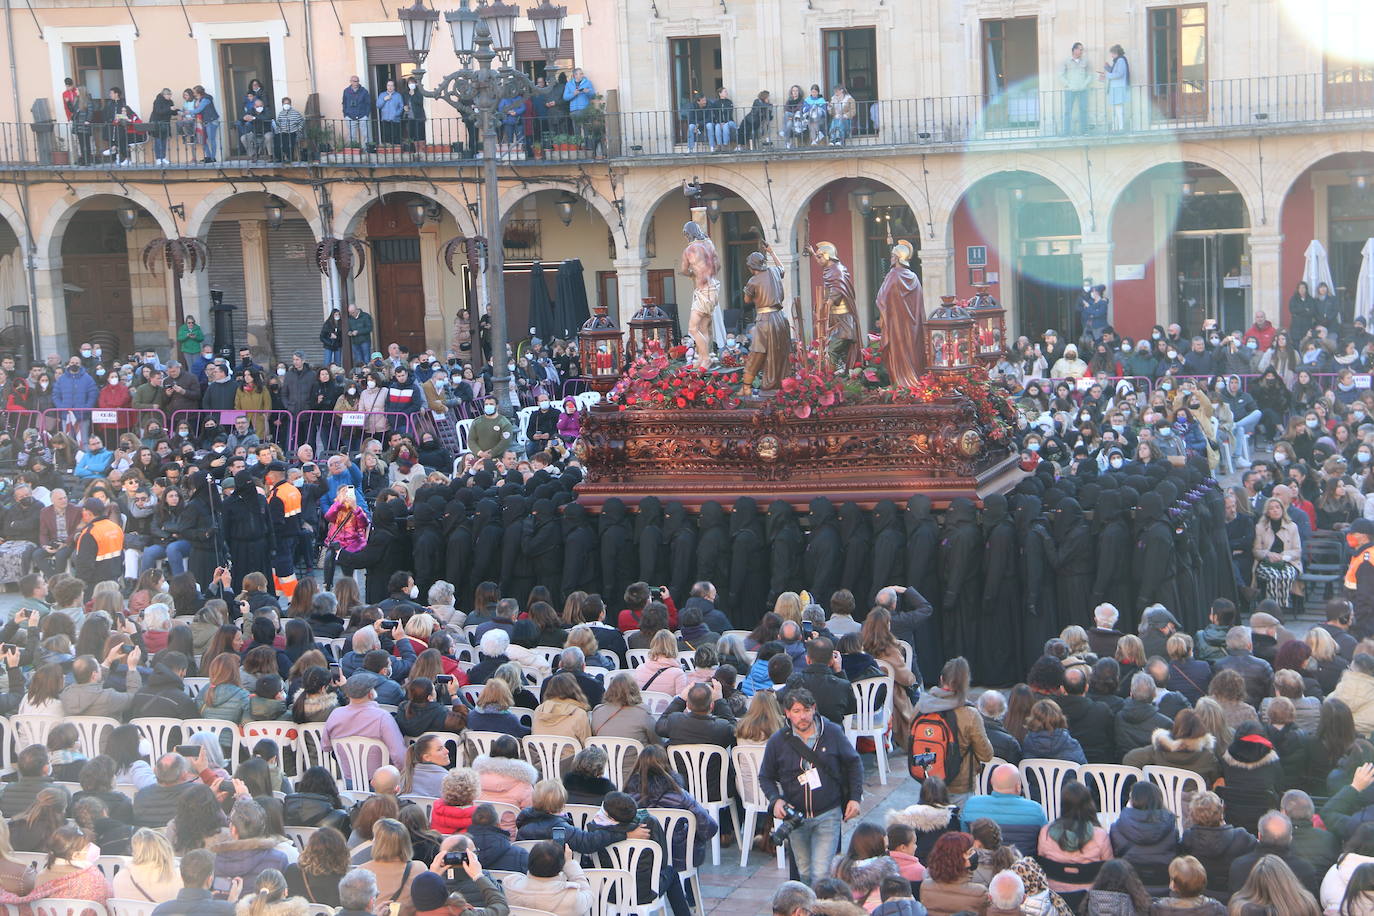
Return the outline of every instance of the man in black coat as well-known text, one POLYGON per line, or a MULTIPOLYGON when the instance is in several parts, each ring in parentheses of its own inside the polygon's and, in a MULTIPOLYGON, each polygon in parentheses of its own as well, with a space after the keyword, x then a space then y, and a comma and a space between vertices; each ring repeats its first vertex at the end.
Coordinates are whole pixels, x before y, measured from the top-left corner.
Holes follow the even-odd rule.
POLYGON ((192 719, 200 716, 199 708, 186 691, 184 679, 188 666, 188 661, 182 653, 173 650, 159 653, 154 669, 142 687, 133 697, 128 708, 129 719, 144 717, 160 717, 182 719, 192 719))
POLYGON ((1275 855, 1287 864, 1303 887, 1318 897, 1320 878, 1311 865, 1292 850, 1293 825, 1286 815, 1272 810, 1260 818, 1257 831, 1259 843, 1253 851, 1234 860, 1231 864, 1229 872, 1229 888, 1232 894, 1239 891, 1260 859, 1267 855, 1275 855))
POLYGON ((810 690, 817 702, 817 709, 823 717, 833 722, 842 723, 845 716, 857 712, 857 706, 851 683, 842 672, 839 655, 835 651, 832 641, 824 637, 815 637, 806 644, 806 665, 789 679, 787 685, 789 689, 802 686, 810 690))
POLYGON ((1245 682, 1248 703, 1258 709, 1264 698, 1273 695, 1273 668, 1269 663, 1255 656, 1248 627, 1235 626, 1228 631, 1226 639, 1226 657, 1214 663, 1214 675, 1224 670, 1233 670, 1240 674, 1245 682))
POLYGON ((1358 640, 1349 632, 1353 621, 1352 604, 1343 598, 1333 598, 1327 602, 1325 612, 1325 622, 1318 624, 1317 628, 1325 630, 1336 642, 1339 654, 1348 661, 1353 657, 1358 640))
POLYGON ((703 624, 712 632, 723 633, 732 627, 729 617, 715 605, 718 595, 717 589, 714 583, 708 580, 696 581, 691 587, 690 596, 682 607, 682 612, 695 608, 702 612, 703 624))
POLYGON ((712 680, 710 684, 698 683, 687 689, 685 702, 682 696, 676 697, 655 724, 655 732, 668 740, 669 746, 683 744, 710 744, 728 748, 734 746, 734 720, 718 714, 725 707, 721 700, 719 682, 712 680))
POLYGON ((1062 694, 1049 697, 1057 702, 1067 719, 1069 732, 1080 744, 1089 763, 1116 763, 1120 758, 1115 755, 1114 726, 1112 713, 1106 705, 1087 697, 1088 676, 1080 666, 1063 672, 1062 694))
POLYGON ((1006 730, 1003 723, 1007 708, 1005 697, 997 690, 987 690, 980 695, 977 706, 983 720, 985 732, 992 747, 994 756, 1011 764, 1018 764, 1023 756, 1020 742, 1006 730))
POLYGON ((272 561, 275 545, 266 499, 258 490, 255 479, 249 471, 241 470, 233 477, 234 491, 224 499, 220 516, 221 528, 233 562, 232 573, 232 591, 241 592, 243 577, 251 572, 260 572, 267 578, 268 592, 273 593, 273 566, 272 561))
POLYGON ((1155 682, 1151 676, 1143 672, 1137 672, 1131 679, 1130 692, 1121 709, 1115 716, 1116 759, 1121 759, 1128 751, 1149 746, 1156 729, 1170 729, 1173 720, 1162 714, 1154 702, 1155 682))
MULTIPOLYGON (((571 646, 563 650, 559 657, 558 667, 552 674, 565 673, 572 675, 592 708, 600 705, 604 696, 605 687, 599 679, 588 674, 585 670, 585 656, 581 649, 571 646)), ((548 685, 552 677, 543 682, 540 691, 540 701, 543 702, 548 685)))
POLYGON ((894 637, 911 645, 915 651, 910 666, 918 685, 923 683, 922 670, 937 672, 943 667, 938 657, 939 649, 931 603, 914 587, 908 586, 885 586, 880 588, 875 599, 875 605, 887 609, 892 615, 890 625, 894 637))

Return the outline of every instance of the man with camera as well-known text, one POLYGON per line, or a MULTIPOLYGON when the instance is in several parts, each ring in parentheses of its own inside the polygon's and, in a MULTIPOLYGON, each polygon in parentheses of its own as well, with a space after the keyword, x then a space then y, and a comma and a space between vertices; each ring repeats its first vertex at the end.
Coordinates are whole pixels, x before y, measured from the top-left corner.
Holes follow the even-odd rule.
POLYGON ((863 784, 863 768, 859 756, 840 725, 818 715, 815 697, 804 686, 786 691, 781 698, 787 724, 767 741, 760 772, 761 787, 769 800, 776 823, 772 836, 775 843, 787 843, 801 881, 810 885, 829 876, 831 858, 838 851, 843 822, 859 815, 863 784))

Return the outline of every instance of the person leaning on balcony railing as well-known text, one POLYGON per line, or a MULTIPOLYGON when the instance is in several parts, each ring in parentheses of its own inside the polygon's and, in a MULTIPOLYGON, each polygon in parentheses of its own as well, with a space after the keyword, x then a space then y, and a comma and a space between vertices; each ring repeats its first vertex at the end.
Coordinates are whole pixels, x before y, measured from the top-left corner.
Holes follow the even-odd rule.
POLYGON ((372 98, 368 89, 362 85, 358 75, 350 77, 349 84, 342 92, 342 112, 346 125, 346 139, 349 144, 362 144, 367 142, 369 138, 368 122, 372 113, 372 98))
POLYGON ((72 157, 76 164, 83 165, 92 163, 91 142, 93 111, 88 90, 84 87, 77 87, 73 111, 71 116, 72 132, 75 143, 72 157))
POLYGON ((215 105, 213 96, 209 95, 201 84, 192 88, 196 101, 192 111, 199 120, 203 131, 204 157, 201 161, 212 164, 217 158, 219 137, 218 133, 220 117, 215 105))
POLYGON ((298 142, 300 133, 304 125, 304 115, 294 108, 290 97, 283 97, 281 106, 272 122, 273 144, 273 155, 275 160, 281 162, 292 162, 297 161, 298 142))
POLYGON ((563 98, 568 106, 568 111, 575 129, 581 134, 583 121, 590 111, 590 107, 597 93, 590 79, 586 77, 581 67, 574 69, 570 78, 564 88, 563 98))

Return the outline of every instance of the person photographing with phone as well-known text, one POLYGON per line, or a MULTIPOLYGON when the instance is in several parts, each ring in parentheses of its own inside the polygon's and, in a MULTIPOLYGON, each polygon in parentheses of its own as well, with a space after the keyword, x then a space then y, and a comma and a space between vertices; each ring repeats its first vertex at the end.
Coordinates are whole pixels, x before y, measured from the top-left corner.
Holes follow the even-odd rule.
POLYGON ((800 687, 784 692, 782 703, 787 723, 767 741, 760 771, 760 783, 776 823, 772 836, 775 843, 787 844, 800 881, 811 885, 829 876, 831 859, 838 850, 843 821, 858 817, 863 789, 863 768, 859 755, 839 724, 818 715, 816 698, 809 690, 800 687))

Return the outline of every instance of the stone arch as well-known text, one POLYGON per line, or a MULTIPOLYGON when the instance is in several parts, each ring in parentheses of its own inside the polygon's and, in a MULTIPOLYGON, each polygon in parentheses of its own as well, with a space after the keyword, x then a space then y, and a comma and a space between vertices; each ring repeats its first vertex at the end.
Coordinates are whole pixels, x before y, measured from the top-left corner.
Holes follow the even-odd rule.
MULTIPOLYGON (((889 190, 897 194, 923 224, 935 218, 923 192, 918 186, 917 182, 900 170, 878 161, 866 159, 861 163, 852 160, 845 163, 824 162, 818 163, 801 175, 789 176, 788 185, 795 190, 779 203, 779 209, 786 215, 779 230, 794 237, 799 234, 802 222, 816 194, 838 179, 867 179, 884 185, 889 190)), ((927 241, 927 233, 922 232, 922 242, 927 241)))
POLYGON ((29 239, 25 229, 25 224, 22 213, 5 199, 0 196, 0 218, 6 222, 18 240, 18 247, 26 259, 29 252, 29 239))
POLYGON ((1036 176, 1054 185, 1063 192, 1074 208, 1078 218, 1081 234, 1092 222, 1089 211, 1089 195, 1081 178, 1064 164, 1043 156, 1019 153, 1014 156, 981 162, 973 172, 962 175, 957 182, 947 174, 939 190, 932 195, 931 210, 943 218, 944 238, 947 246, 953 246, 954 216, 960 203, 971 189, 985 179, 1000 174, 1022 172, 1036 176))
POLYGON ((344 236, 355 235, 363 221, 370 206, 378 201, 385 195, 401 193, 411 193, 432 200, 449 213, 458 225, 461 235, 482 235, 465 203, 443 188, 426 182, 404 181, 400 182, 387 182, 379 185, 380 194, 372 194, 367 184, 336 207, 334 227, 326 227, 333 235, 344 236))
MULTIPOLYGON (((1256 224, 1258 216, 1262 211, 1260 206, 1261 196, 1258 179, 1250 164, 1221 149, 1189 146, 1185 156, 1181 151, 1162 160, 1157 157, 1152 158, 1146 153, 1136 153, 1125 162, 1115 164, 1110 173, 1112 177, 1100 190, 1100 199, 1108 204, 1105 225, 1110 226, 1118 205, 1126 189, 1145 173, 1164 165, 1194 163, 1213 169, 1232 183, 1243 197, 1252 226, 1256 224)), ((1271 219, 1277 219, 1277 209, 1267 208, 1271 219)))
POLYGON ((226 203, 236 197, 252 194, 267 194, 276 196, 296 210, 307 221, 317 241, 321 236, 320 217, 314 200, 302 194, 293 186, 282 183, 268 182, 264 186, 254 189, 242 188, 236 191, 230 186, 218 187, 203 198, 193 209, 186 222, 186 235, 204 238, 208 234, 219 210, 226 203))
POLYGON ((1367 140, 1363 133, 1353 132, 1332 134, 1311 138, 1311 143, 1305 146, 1306 155, 1281 161, 1275 169, 1276 175, 1267 185, 1271 187, 1276 207, 1282 205, 1295 184, 1307 170, 1319 165, 1325 159, 1344 153, 1374 153, 1374 144, 1367 140))
POLYGON ((503 224, 516 205, 525 198, 543 191, 564 190, 591 205, 613 231, 621 226, 621 217, 614 205, 610 202, 596 189, 583 185, 579 187, 577 182, 570 180, 546 179, 506 188, 500 195, 498 201, 498 210, 503 224))
POLYGON ((98 197, 124 198, 137 204, 156 221, 164 236, 175 237, 178 233, 178 227, 168 211, 150 196, 136 187, 128 186, 124 194, 113 194, 104 186, 82 186, 76 190, 74 200, 70 199, 71 195, 56 202, 50 209, 39 233, 37 241, 37 253, 51 262, 60 262, 62 238, 67 226, 86 201, 98 197))
MULTIPOLYGON (((636 250, 643 250, 647 243, 648 229, 659 206, 673 193, 681 194, 683 177, 689 177, 680 172, 663 171, 655 175, 645 184, 634 188, 636 199, 653 201, 637 213, 626 213, 626 230, 636 250)), ((775 206, 769 204, 768 191, 749 175, 727 168, 707 165, 691 167, 691 172, 701 184, 713 184, 732 191, 750 207, 763 224, 765 213, 769 216, 770 229, 775 206)), ((779 220, 778 232, 783 231, 784 224, 779 220)), ((779 207, 776 211, 781 215, 785 212, 779 207)))

